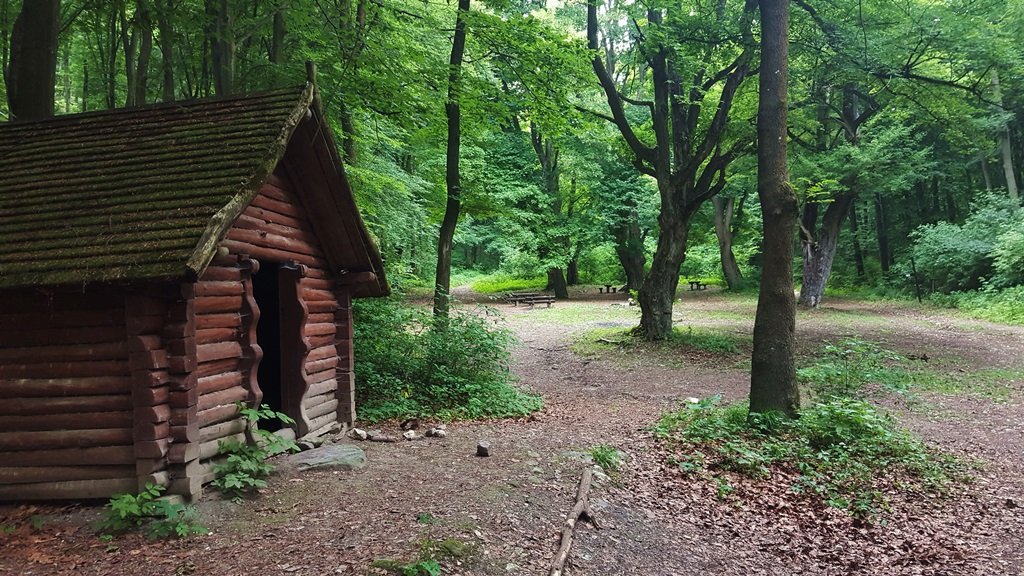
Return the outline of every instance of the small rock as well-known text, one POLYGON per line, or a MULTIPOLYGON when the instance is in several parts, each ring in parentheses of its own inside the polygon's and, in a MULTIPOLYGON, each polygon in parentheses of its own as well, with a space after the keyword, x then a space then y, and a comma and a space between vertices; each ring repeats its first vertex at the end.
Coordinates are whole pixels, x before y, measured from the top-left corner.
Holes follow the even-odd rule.
POLYGON ((477 446, 476 455, 480 457, 490 457, 490 443, 486 441, 480 441, 477 446))
POLYGON ((445 438, 447 435, 447 431, 442 428, 431 428, 426 434, 426 436, 440 438, 445 438))
POLYGON ((311 441, 307 440, 302 440, 296 443, 301 451, 306 451, 311 450, 317 447, 315 443, 311 441))
POLYGON ((407 440, 414 440, 418 438, 414 430, 408 430, 403 433, 403 438, 407 440))
POLYGON ((367 440, 368 436, 367 432, 359 428, 354 428, 349 432, 349 436, 355 439, 362 440, 367 440))
POLYGON ((1010 498, 1006 498, 1005 503, 1005 507, 1009 509, 1014 509, 1019 507, 1019 505, 1014 499, 1010 498))
POLYGON ((386 442, 391 443, 399 441, 396 437, 382 433, 378 432, 376 433, 369 433, 368 439, 373 442, 386 442))
POLYGON ((405 420, 400 424, 400 428, 407 431, 417 429, 419 426, 419 420, 416 418, 410 418, 405 420))

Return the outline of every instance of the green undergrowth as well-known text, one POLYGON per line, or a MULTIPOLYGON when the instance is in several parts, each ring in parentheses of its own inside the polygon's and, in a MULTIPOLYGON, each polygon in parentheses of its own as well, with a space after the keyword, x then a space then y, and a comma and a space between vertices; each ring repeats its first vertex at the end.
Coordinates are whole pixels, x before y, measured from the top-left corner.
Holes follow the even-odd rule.
POLYGON ((472 542, 468 543, 454 538, 448 538, 441 540, 426 539, 419 543, 419 553, 416 559, 408 562, 404 562, 387 558, 380 558, 373 561, 371 565, 395 576, 441 576, 444 572, 440 561, 448 560, 455 561, 461 564, 474 560, 479 554, 479 547, 472 542))
POLYGON ((669 463, 688 475, 703 477, 716 483, 719 498, 728 498, 735 492, 733 474, 758 481, 777 477, 789 480, 791 492, 811 496, 831 506, 847 510, 856 517, 869 518, 884 512, 894 494, 944 494, 954 483, 967 480, 963 464, 930 448, 897 425, 893 417, 861 399, 832 397, 803 410, 798 419, 787 419, 776 413, 749 416, 746 403, 720 405, 718 398, 706 399, 662 416, 653 427, 653 432, 671 451, 669 463))
POLYGON ((1012 391, 1009 382, 1024 376, 1024 370, 1000 369, 984 369, 973 371, 964 371, 955 367, 947 369, 935 367, 924 358, 910 358, 882 347, 876 343, 856 338, 848 338, 835 342, 825 343, 819 356, 798 370, 798 377, 816 397, 847 396, 866 398, 881 392, 894 393, 914 400, 917 392, 932 392, 949 395, 969 394, 1002 402, 1008 400, 1012 391))
POLYGON ((601 328, 589 331, 579 336, 571 346, 571 350, 578 355, 592 357, 615 353, 633 358, 645 354, 678 361, 682 354, 697 352, 697 351, 717 355, 737 355, 749 346, 749 337, 723 333, 708 329, 689 327, 684 328, 676 327, 670 337, 662 341, 647 341, 632 334, 632 328, 601 328))
POLYGON ((360 419, 370 422, 414 416, 427 416, 444 419, 474 419, 524 416, 541 408, 541 398, 518 389, 509 370, 510 351, 514 338, 511 332, 495 325, 495 317, 484 310, 468 311, 455 306, 447 322, 436 322, 429 310, 408 305, 398 299, 361 301, 356 305, 355 346, 358 412, 360 419))
POLYGON ((1000 290, 991 289, 966 292, 957 292, 950 294, 932 294, 929 300, 940 306, 955 308, 966 315, 985 320, 1014 325, 1024 325, 1024 285, 1000 290))
POLYGON ((478 278, 470 282, 471 289, 478 293, 487 294, 493 294, 514 291, 534 290, 536 291, 543 290, 547 283, 547 279, 543 276, 539 276, 528 278, 520 278, 498 274, 478 278))

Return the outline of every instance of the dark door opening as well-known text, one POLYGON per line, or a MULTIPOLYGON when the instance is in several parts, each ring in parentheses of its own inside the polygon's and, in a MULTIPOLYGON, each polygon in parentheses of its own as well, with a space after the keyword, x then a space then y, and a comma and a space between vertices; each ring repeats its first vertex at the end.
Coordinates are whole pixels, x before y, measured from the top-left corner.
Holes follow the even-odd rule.
MULTIPOLYGON (((279 412, 283 412, 281 317, 280 278, 280 264, 266 261, 252 277, 253 295, 260 313, 256 329, 257 344, 262 348, 262 358, 257 370, 257 382, 263 394, 262 403, 279 412)), ((278 430, 283 426, 276 418, 260 421, 260 429, 272 431, 278 430)))

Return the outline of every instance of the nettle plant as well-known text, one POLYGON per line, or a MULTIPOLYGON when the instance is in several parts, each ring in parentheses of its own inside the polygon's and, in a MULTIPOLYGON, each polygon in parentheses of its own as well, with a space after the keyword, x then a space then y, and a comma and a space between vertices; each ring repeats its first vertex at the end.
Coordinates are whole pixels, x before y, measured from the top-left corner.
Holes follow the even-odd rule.
POLYGON ((263 421, 276 420, 285 425, 294 424, 294 420, 285 414, 274 410, 265 403, 258 408, 247 407, 239 403, 239 413, 253 429, 253 441, 221 441, 218 446, 218 453, 226 457, 222 462, 215 464, 213 469, 216 476, 212 484, 225 495, 236 500, 267 486, 266 480, 277 467, 266 461, 270 457, 288 452, 296 452, 300 449, 294 441, 267 430, 259 429, 259 422, 263 421))

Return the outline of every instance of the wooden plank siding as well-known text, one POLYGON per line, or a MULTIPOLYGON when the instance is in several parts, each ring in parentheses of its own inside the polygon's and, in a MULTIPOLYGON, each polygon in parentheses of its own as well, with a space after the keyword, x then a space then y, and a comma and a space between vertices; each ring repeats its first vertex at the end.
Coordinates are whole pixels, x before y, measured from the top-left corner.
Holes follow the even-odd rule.
MULTIPOLYGON (((88 498, 109 496, 112 491, 135 491, 137 484, 137 458, 135 452, 135 415, 140 409, 134 398, 131 368, 133 355, 126 329, 125 293, 112 288, 86 290, 65 289, 7 291, 0 300, 0 500, 47 498, 88 498)), ((149 359, 160 362, 156 355, 149 359)))

